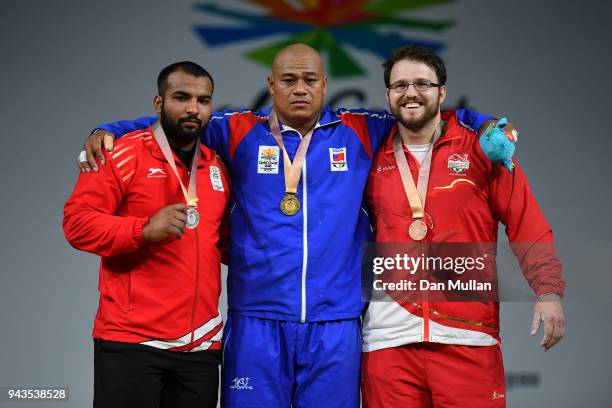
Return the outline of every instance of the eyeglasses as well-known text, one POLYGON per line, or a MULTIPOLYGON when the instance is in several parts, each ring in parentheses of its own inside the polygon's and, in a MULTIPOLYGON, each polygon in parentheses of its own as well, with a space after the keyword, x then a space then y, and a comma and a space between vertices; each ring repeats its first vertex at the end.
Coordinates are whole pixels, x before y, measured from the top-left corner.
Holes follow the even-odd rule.
POLYGON ((427 81, 418 81, 414 83, 406 83, 402 82, 391 85, 388 89, 396 93, 403 93, 407 91, 412 84, 416 91, 423 92, 435 87, 439 87, 442 85, 427 81))

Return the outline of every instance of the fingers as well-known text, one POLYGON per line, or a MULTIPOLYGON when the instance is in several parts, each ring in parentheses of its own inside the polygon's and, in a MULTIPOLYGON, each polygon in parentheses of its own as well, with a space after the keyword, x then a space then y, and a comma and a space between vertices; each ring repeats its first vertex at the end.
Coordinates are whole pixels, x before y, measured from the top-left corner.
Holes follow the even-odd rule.
POLYGON ((113 151, 114 147, 114 137, 111 133, 104 132, 103 135, 103 140, 104 148, 109 152, 113 151))
POLYGON ((565 331, 565 325, 564 320, 562 316, 555 316, 546 318, 544 323, 545 329, 545 335, 540 344, 544 351, 548 351, 561 340, 564 335, 565 331))
MULTIPOLYGON (((93 154, 100 162, 103 166, 105 163, 104 154, 102 148, 101 143, 102 145, 102 138, 98 135, 94 135, 96 136, 95 143, 92 143, 92 146, 93 154)), ((93 166, 95 171, 98 171, 97 165, 94 160, 93 166)))
POLYGON ((172 218, 169 223, 170 223, 169 227, 167 230, 168 234, 176 235, 179 240, 182 236, 184 232, 185 226, 185 222, 182 221, 177 218, 172 218))
POLYGON ((81 163, 87 168, 87 171, 98 171, 98 167, 92 150, 90 149, 85 148, 86 154, 86 161, 81 163))
POLYGON ((176 211, 185 213, 186 209, 186 204, 182 203, 176 203, 178 204, 173 204, 168 206, 167 208, 171 209, 176 211))
POLYGON ((184 233, 186 225, 187 219, 185 208, 186 209, 185 204, 175 204, 168 206, 171 215, 169 221, 171 228, 170 233, 177 236, 179 240, 184 233))
POLYGON ((553 332, 551 338, 546 347, 544 351, 547 351, 559 342, 563 337, 565 333, 565 322, 563 316, 552 317, 550 321, 553 328, 553 332))
POLYGON ((86 153, 86 159, 89 166, 94 171, 98 171, 98 167, 96 161, 96 157, 101 157, 101 163, 104 164, 104 158, 100 147, 101 141, 101 136, 99 132, 95 132, 84 142, 84 149, 86 153))
POLYGON ((550 344, 553 338, 554 328, 553 319, 550 317, 545 317, 544 320, 544 335, 540 344, 544 351, 547 351, 551 346, 550 344))
POLYGON ((532 322, 531 326, 530 335, 533 336, 537 333, 538 330, 540 325, 541 317, 540 313, 538 311, 534 311, 532 322))
POLYGON ((78 169, 79 167, 80 172, 87 172, 91 171, 91 168, 90 168, 88 163, 85 161, 84 162, 79 159, 77 159, 76 162, 78 169))

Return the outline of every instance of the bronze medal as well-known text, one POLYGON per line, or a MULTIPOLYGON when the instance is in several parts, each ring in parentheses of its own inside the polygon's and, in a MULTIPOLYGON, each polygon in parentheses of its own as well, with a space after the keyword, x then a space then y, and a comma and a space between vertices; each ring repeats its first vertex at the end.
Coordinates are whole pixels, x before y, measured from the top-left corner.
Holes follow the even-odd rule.
POLYGON ((297 214, 300 208, 300 202, 296 194, 288 193, 283 197, 280 203, 280 208, 282 212, 286 215, 291 216, 297 214))
POLYGON ((423 239, 427 235, 428 229, 425 223, 420 219, 414 219, 409 228, 409 237, 415 241, 419 241, 423 239))

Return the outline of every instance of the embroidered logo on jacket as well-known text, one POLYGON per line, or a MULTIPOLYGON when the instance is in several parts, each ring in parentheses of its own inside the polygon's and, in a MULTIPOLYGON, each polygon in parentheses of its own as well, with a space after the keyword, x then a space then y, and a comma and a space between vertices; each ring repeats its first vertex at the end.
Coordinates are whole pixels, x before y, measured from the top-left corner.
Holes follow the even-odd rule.
POLYGON ((346 152, 346 146, 341 148, 329 148, 330 160, 330 167, 331 171, 348 171, 348 168, 346 152))
POLYGON ((278 174, 279 158, 280 148, 277 146, 259 146, 258 161, 258 174, 278 174))
POLYGON ((396 169, 396 166, 394 165, 386 166, 378 165, 377 169, 376 167, 376 172, 379 174, 383 172, 386 172, 391 171, 396 169))
POLYGON ((469 168, 470 164, 467 153, 462 155, 458 154, 452 154, 448 159, 448 166, 449 170, 451 170, 453 174, 465 174, 469 168))
POLYGON ((247 377, 244 377, 240 378, 234 378, 231 383, 230 388, 230 389, 239 390, 251 390, 254 388, 253 387, 250 383, 251 378, 247 377))
POLYGON ((149 174, 147 174, 147 178, 166 178, 167 176, 164 170, 160 168, 149 168, 149 174))
POLYGON ((224 190, 223 182, 222 181, 220 169, 216 166, 210 166, 210 178, 213 189, 214 190, 223 192, 224 190))

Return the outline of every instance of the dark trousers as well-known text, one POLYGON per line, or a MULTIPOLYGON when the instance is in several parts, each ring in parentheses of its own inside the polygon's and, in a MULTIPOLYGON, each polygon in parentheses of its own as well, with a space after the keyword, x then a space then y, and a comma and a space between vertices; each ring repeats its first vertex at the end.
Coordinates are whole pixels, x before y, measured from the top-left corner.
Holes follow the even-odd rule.
POLYGON ((117 342, 94 339, 94 408, 201 408, 216 408, 218 398, 220 351, 174 352, 137 344, 117 342))

